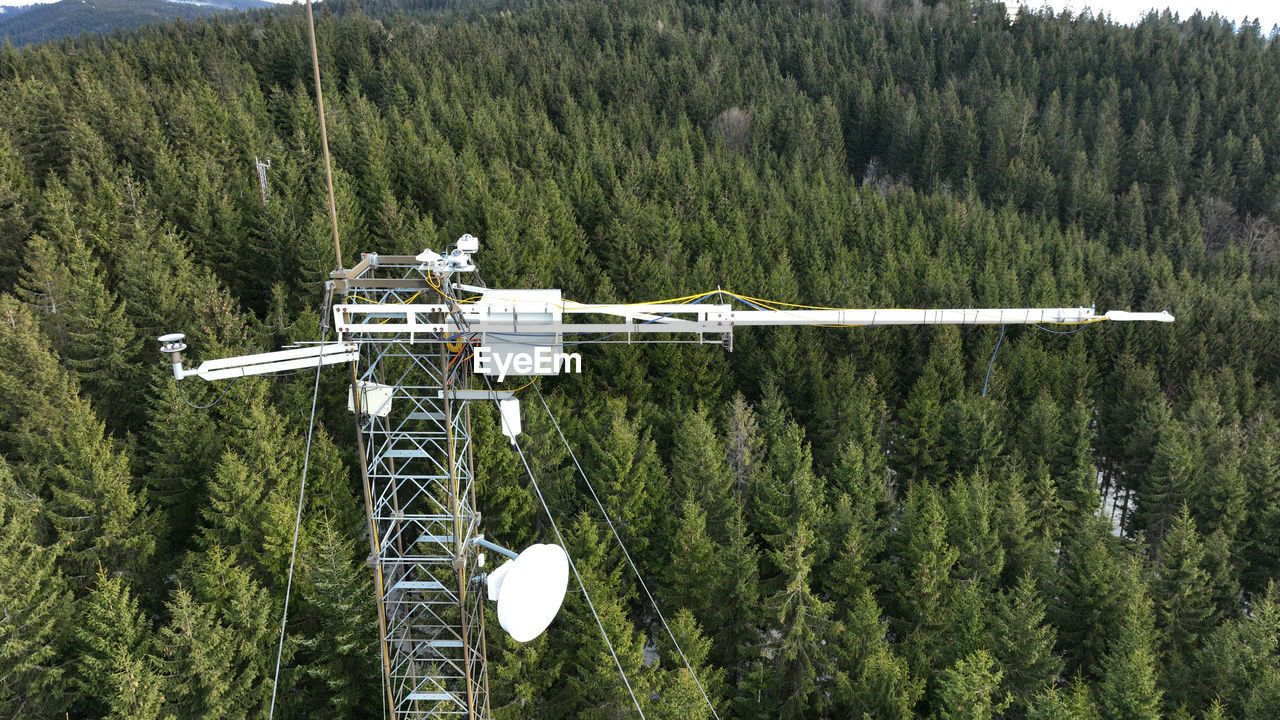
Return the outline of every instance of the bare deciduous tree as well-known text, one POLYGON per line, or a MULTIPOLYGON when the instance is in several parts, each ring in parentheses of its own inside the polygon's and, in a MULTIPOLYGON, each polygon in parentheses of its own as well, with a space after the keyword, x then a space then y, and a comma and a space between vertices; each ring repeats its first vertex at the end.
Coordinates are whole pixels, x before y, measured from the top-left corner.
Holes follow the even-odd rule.
POLYGON ((1202 235, 1206 248, 1211 252, 1219 252, 1225 248, 1233 236, 1237 236, 1239 229, 1239 222, 1236 216, 1234 207, 1228 202, 1218 197, 1209 196, 1203 201, 1201 219, 1202 235))
POLYGON ((711 123, 711 130, 722 137, 727 148, 737 153, 746 150, 750 142, 751 115, 739 107, 733 106, 720 113, 711 123))

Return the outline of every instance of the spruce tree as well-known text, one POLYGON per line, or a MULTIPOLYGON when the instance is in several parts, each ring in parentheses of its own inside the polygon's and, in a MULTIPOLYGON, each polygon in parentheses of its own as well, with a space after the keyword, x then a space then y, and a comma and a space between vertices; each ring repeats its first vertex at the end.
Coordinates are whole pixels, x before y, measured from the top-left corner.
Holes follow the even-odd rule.
MULTIPOLYGON (((271 696, 270 672, 274 665, 279 609, 262 586, 240 564, 235 555, 216 546, 198 555, 191 555, 180 584, 165 607, 169 622, 161 628, 156 642, 163 662, 164 694, 180 717, 212 720, 230 716, 255 717, 265 713, 271 696)), ((286 641, 284 662, 288 664, 294 644, 286 641)))
POLYGON ((896 440, 891 447, 891 456, 894 468, 910 483, 931 478, 941 458, 941 391, 938 378, 931 368, 926 368, 925 372, 913 385, 898 417, 896 440))
POLYGON ((1176 516, 1161 548, 1152 584, 1156 625, 1159 630, 1159 644, 1167 674, 1164 686, 1173 700, 1181 699, 1190 682, 1191 662, 1195 649, 1200 646, 1205 633, 1216 623, 1215 611, 1209 578, 1204 568, 1205 553, 1193 520, 1185 504, 1176 516))
POLYGON ((716 539, 723 539, 725 526, 731 511, 733 478, 726 457, 725 446, 716 435, 712 424, 703 411, 695 410, 684 415, 674 430, 674 447, 671 459, 671 470, 673 499, 696 497, 703 508, 708 526, 716 539))
MULTIPOLYGON (((649 698, 654 686, 654 669, 643 665, 643 636, 638 633, 629 617, 618 565, 609 559, 605 541, 596 523, 584 514, 579 514, 566 531, 567 549, 573 558, 584 586, 612 647, 611 654, 584 596, 570 591, 553 627, 555 634, 550 640, 558 657, 552 664, 561 664, 563 682, 552 687, 548 694, 548 713, 595 719, 626 716, 634 713, 634 703, 614 660, 615 653, 634 695, 643 710, 651 704, 649 698)), ((571 577, 570 588, 578 583, 571 577)))
POLYGON ((908 720, 915 717, 915 708, 924 691, 924 680, 913 678, 905 659, 896 655, 887 639, 888 629, 870 589, 864 589, 854 598, 836 626, 837 660, 836 688, 833 694, 837 713, 845 716, 881 718, 888 720, 908 720))
MULTIPOLYGON (((75 298, 74 275, 65 264, 65 257, 59 250, 56 244, 39 235, 35 235, 28 241, 25 253, 25 263, 19 266, 22 270, 17 294, 25 303, 38 313, 42 328, 54 345, 64 351, 70 340, 68 328, 75 298)), ((81 251, 85 247, 79 243, 81 251)))
POLYGON ((1059 630, 1059 644, 1070 672, 1090 674, 1099 672, 1098 664, 1123 620, 1122 616, 1137 579, 1128 575, 1129 570, 1118 554, 1117 542, 1102 518, 1094 518, 1074 530, 1071 542, 1064 548, 1058 575, 1053 592, 1056 602, 1050 615, 1059 630))
POLYGON ((1061 507, 1068 523, 1073 525, 1085 521, 1095 513, 1101 502, 1097 485, 1098 473, 1093 461, 1092 441, 1093 437, 1093 411, 1083 402, 1078 400, 1063 414, 1062 429, 1063 441, 1058 450, 1056 463, 1058 475, 1055 482, 1061 507))
MULTIPOLYGON (((856 443, 868 450, 868 445, 876 442, 884 412, 883 403, 875 392, 874 382, 859 377, 853 362, 845 358, 835 358, 834 367, 827 368, 819 375, 822 391, 815 394, 812 421, 806 424, 813 442, 815 459, 819 465, 830 465, 839 452, 850 443, 856 443)), ((824 367, 815 364, 815 369, 824 367)))
POLYGON ((1167 533, 1179 508, 1190 500, 1190 492, 1200 469, 1184 425, 1176 421, 1171 421, 1169 426, 1164 429, 1151 462, 1150 479, 1138 497, 1138 511, 1134 516, 1134 529, 1145 531, 1157 549, 1167 533))
POLYGON ((1191 695, 1200 706, 1207 706, 1216 700, 1221 702, 1228 717, 1245 717, 1249 703, 1257 690, 1267 684, 1268 676, 1280 670, 1280 585, 1272 582, 1253 606, 1251 615, 1239 617, 1221 624, 1210 632, 1195 656, 1191 695))
POLYGON ((978 584, 981 589, 991 591, 998 588, 1005 561, 1005 552, 998 529, 999 520, 996 491, 983 474, 979 473, 971 476, 958 478, 950 487, 947 499, 947 541, 958 552, 958 565, 956 575, 978 584))
POLYGON ((842 493, 850 497, 858 520, 865 524, 873 524, 888 514, 893 498, 892 490, 889 486, 889 478, 884 466, 883 455, 877 443, 872 443, 870 448, 852 440, 838 454, 836 460, 826 475, 827 485, 832 493, 842 493))
MULTIPOLYGON (((651 539, 650 531, 665 513, 655 513, 653 508, 664 499, 661 491, 669 483, 657 454, 656 444, 644 423, 637 417, 628 418, 624 400, 617 399, 606 401, 594 428, 590 429, 579 459, 589 471, 591 479, 615 526, 633 552, 644 552, 651 539)), ((682 498, 665 498, 676 502, 682 498)))
MULTIPOLYGON (((202 507, 198 542, 205 547, 219 546, 237 548, 241 558, 253 560, 266 577, 280 577, 288 567, 305 444, 305 428, 291 428, 270 403, 254 397, 243 410, 239 431, 226 437, 226 446, 209 482, 207 503, 202 507)), ((314 432, 311 461, 308 468, 308 509, 334 517, 347 517, 349 505, 343 507, 342 500, 350 501, 351 494, 345 485, 341 460, 331 448, 324 431, 314 432)))
POLYGON ((122 647, 117 647, 110 676, 113 693, 108 696, 109 720, 170 720, 176 717, 167 706, 167 700, 163 693, 163 680, 154 668, 151 657, 135 657, 122 647))
POLYGON ((1022 420, 1017 427, 1017 447, 1028 464, 1026 470, 1028 476, 1034 477, 1041 472, 1049 473, 1053 458, 1051 452, 1061 440, 1060 409, 1047 388, 1042 388, 1026 411, 1022 420))
POLYGON ((778 592, 765 601, 767 622, 774 638, 766 643, 765 652, 772 673, 771 694, 779 718, 800 718, 823 714, 829 702, 827 685, 833 669, 829 645, 831 629, 831 607, 813 594, 809 586, 811 531, 803 524, 796 528, 784 550, 773 551, 773 564, 783 570, 783 582, 778 592))
POLYGON ((1028 479, 1025 492, 1031 533, 1034 540, 1045 545, 1052 546, 1059 539, 1062 510, 1056 486, 1048 471, 1043 470, 1028 479))
POLYGON ((741 508, 734 510, 728 528, 729 537, 721 555, 722 573, 713 594, 721 600, 711 606, 711 617, 706 626, 714 629, 711 635, 713 642, 712 656, 718 665, 728 670, 727 682, 732 687, 737 687, 747 663, 759 656, 761 633, 759 627, 761 604, 759 581, 759 553, 748 534, 741 508))
POLYGON ((865 589, 872 587, 874 575, 878 569, 873 560, 878 554, 877 544, 883 546, 883 538, 876 527, 868 527, 856 518, 849 496, 842 494, 836 502, 832 511, 833 520, 829 525, 829 533, 840 541, 832 543, 831 550, 832 556, 826 568, 814 568, 825 595, 843 609, 865 589))
POLYGON ((1001 690, 1002 670, 987 651, 979 650, 956 662, 943 673, 939 682, 938 717, 942 720, 992 720, 1000 715, 1009 704, 1001 690))
POLYGON ((1185 421, 1188 433, 1199 458, 1198 468, 1202 477, 1188 488, 1190 493, 1189 500, 1198 523, 1210 533, 1220 528, 1228 538, 1234 541, 1243 523, 1249 501, 1247 483, 1240 467, 1244 454, 1240 446, 1239 418, 1234 409, 1221 405, 1216 396, 1219 391, 1215 384, 1205 381, 1194 389, 1193 398, 1186 412, 1185 421))
POLYGON ((937 491, 927 484, 916 484, 909 490, 907 508, 902 520, 900 547, 902 560, 896 588, 895 632, 902 640, 914 674, 928 679, 935 670, 941 653, 946 644, 946 632, 952 621, 956 589, 951 575, 959 557, 958 553, 947 541, 947 520, 937 491))
POLYGON ((1056 629, 1046 622, 1046 604, 1037 591, 1033 577, 1028 574, 1022 576, 1014 587, 1005 593, 991 621, 990 641, 992 653, 1003 673, 1001 686, 1018 708, 1030 708, 1035 697, 1054 686, 1063 666, 1062 660, 1054 652, 1057 636, 1056 629))
POLYGON ((71 232, 64 237, 50 241, 38 236, 31 241, 20 287, 20 296, 35 310, 55 352, 67 365, 85 393, 100 410, 111 427, 119 431, 134 426, 139 418, 135 407, 142 394, 137 370, 133 361, 136 354, 137 333, 120 300, 106 286, 101 265, 78 232, 71 232))
POLYGON ((61 654, 69 638, 65 626, 72 613, 71 595, 60 571, 61 545, 41 543, 37 520, 39 503, 17 487, 6 463, 0 460, 0 601, 5 609, 0 616, 0 717, 13 719, 42 716, 56 716, 66 707, 67 697, 65 662, 61 654))
POLYGON ((1280 564, 1280 432, 1274 419, 1268 419, 1252 429, 1242 464, 1242 470, 1248 483, 1250 500, 1244 531, 1246 545, 1244 551, 1247 563, 1242 573, 1242 583, 1251 594, 1261 592, 1280 564))
POLYGON ((11 291, 17 278, 17 272, 22 265, 23 245, 27 240, 30 232, 30 213, 27 206, 30 189, 30 179, 8 132, 0 131, 0 290, 11 291))
MULTIPOLYGON (((312 624, 298 639, 298 663, 303 677, 312 682, 326 700, 323 705, 325 717, 352 718, 361 716, 365 709, 379 704, 382 682, 379 665, 378 630, 375 602, 367 573, 356 564, 351 542, 342 536, 327 519, 318 529, 318 536, 302 567, 305 582, 300 583, 301 596, 307 607, 304 616, 312 619, 312 624)), ((313 709, 319 703, 308 703, 313 709)))
POLYGON ((490 705, 494 717, 503 720, 516 720, 542 714, 553 698, 551 691, 555 685, 565 661, 564 655, 555 652, 546 633, 527 643, 518 643, 507 634, 500 631, 495 608, 490 604, 486 611, 486 640, 490 686, 490 705))
POLYGON ((679 511, 676 529, 671 540, 672 554, 668 562, 663 565, 663 574, 667 590, 662 594, 672 605, 672 609, 685 608, 691 611, 695 617, 705 622, 709 620, 718 599, 705 589, 718 581, 722 571, 720 567, 719 549, 707 530, 706 516, 694 497, 686 498, 679 511))
POLYGON ((86 586, 98 567, 113 572, 143 572, 155 547, 154 517, 134 481, 129 459, 107 431, 88 402, 79 396, 76 383, 57 363, 37 329, 31 312, 6 295, 0 300, 0 387, 16 403, 0 414, 0 432, 12 456, 22 459, 20 470, 21 485, 45 499, 44 509, 65 547, 64 570, 73 582, 86 586))
POLYGON ((541 511, 531 488, 527 487, 527 476, 517 454, 511 451, 508 439, 501 434, 499 422, 491 404, 468 403, 471 416, 474 468, 477 486, 477 496, 485 521, 486 532, 498 541, 511 547, 524 547, 534 542, 538 515, 541 511))
POLYGON ((68 544, 66 569, 71 578, 87 583, 95 567, 141 575, 145 572, 156 545, 154 516, 133 479, 129 460, 107 433, 103 424, 83 399, 73 395, 65 408, 66 415, 58 419, 46 441, 46 452, 63 460, 41 473, 50 491, 49 512, 51 521, 68 544))
POLYGON ((683 659, 665 632, 657 637, 660 655, 660 666, 666 669, 659 690, 660 697, 653 707, 654 717, 686 718, 690 720, 705 720, 712 717, 713 707, 722 713, 723 671, 708 664, 707 658, 711 643, 703 634, 692 613, 683 609, 668 617, 671 632, 684 655, 683 659), (697 682, 690 672, 689 667, 697 674, 697 682), (686 658, 690 667, 684 666, 686 658))
POLYGON ((1024 485, 1022 477, 1016 474, 1001 475, 995 486, 995 495, 1002 500, 996 504, 996 513, 993 521, 1004 550, 1004 562, 1000 582, 1002 587, 1011 587, 1026 573, 1031 572, 1046 578, 1053 573, 1054 545, 1038 535, 1036 527, 1030 519, 1030 513, 1023 489, 1024 485))
POLYGON ((151 420, 141 438, 144 478, 149 496, 164 520, 162 524, 168 535, 159 541, 163 550, 183 548, 197 528, 198 513, 207 495, 207 484, 222 453, 224 437, 218 430, 217 418, 206 411, 196 410, 181 399, 177 385, 170 382, 161 385, 156 390, 150 413, 151 420))
POLYGON ((762 461, 762 441, 760 437, 756 415, 741 393, 735 393, 726 412, 726 433, 728 461, 735 493, 740 499, 744 495, 747 485, 758 470, 762 461))
POLYGON ((878 471, 871 470, 877 461, 865 456, 861 444, 852 441, 839 453, 837 464, 826 474, 829 514, 824 530, 831 542, 829 561, 815 568, 816 576, 825 594, 839 602, 853 598, 863 584, 882 583, 893 572, 884 556, 888 523, 892 510, 889 477, 881 463, 878 471))
POLYGON ((1091 699, 1088 686, 1078 678, 1073 684, 1065 688, 1051 688, 1036 698, 1027 715, 1027 720, 1102 720, 1099 710, 1091 699))
POLYGON ((997 459, 1004 449, 1004 442, 993 401, 982 397, 966 396, 950 400, 943 409, 940 428, 941 446, 940 453, 948 470, 953 474, 992 473, 995 469, 997 459))
POLYGON ((127 706, 132 698, 145 706, 158 698, 146 699, 149 694, 157 692, 154 682, 151 621, 139 611, 138 601, 121 577, 109 577, 100 570, 93 589, 87 597, 77 605, 77 616, 73 634, 76 651, 74 684, 79 696, 77 705, 87 712, 99 711, 119 705, 127 706), (122 682, 121 673, 135 675, 132 679, 122 682))
MULTIPOLYGON (((770 482, 768 487, 760 489, 759 505, 754 508, 760 533, 775 550, 790 544, 790 535, 798 526, 813 528, 819 526, 824 497, 820 479, 813 471, 811 450, 799 425, 787 419, 780 428, 777 440, 769 447, 768 465, 770 472, 758 479, 770 482)), ((828 544, 824 538, 811 537, 808 549, 814 558, 825 559, 828 544)), ((775 567, 785 574, 791 571, 775 567)))
POLYGON ((1156 655, 1152 608, 1150 600, 1140 592, 1130 597, 1123 608, 1117 634, 1111 641, 1100 663, 1101 679, 1097 687, 1098 704, 1105 717, 1120 720, 1159 720, 1162 694, 1157 685, 1159 664, 1156 655))

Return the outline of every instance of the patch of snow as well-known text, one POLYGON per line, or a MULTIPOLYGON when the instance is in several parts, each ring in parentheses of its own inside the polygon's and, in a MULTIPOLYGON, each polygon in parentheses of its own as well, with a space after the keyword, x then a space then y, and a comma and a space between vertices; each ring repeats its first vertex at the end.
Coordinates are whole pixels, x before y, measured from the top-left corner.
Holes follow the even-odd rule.
POLYGON ((650 637, 646 636, 645 642, 643 646, 643 658, 642 663, 644 667, 649 667, 658 661, 659 657, 658 648, 656 642, 650 637))
MULTIPOLYGON (((1109 520, 1112 534, 1118 537, 1125 537, 1121 523, 1121 519, 1129 516, 1134 511, 1134 505, 1132 497, 1128 496, 1115 482, 1103 496, 1099 511, 1101 515, 1109 520)), ((1103 491, 1103 474, 1098 471, 1097 480, 1099 491, 1103 491)))

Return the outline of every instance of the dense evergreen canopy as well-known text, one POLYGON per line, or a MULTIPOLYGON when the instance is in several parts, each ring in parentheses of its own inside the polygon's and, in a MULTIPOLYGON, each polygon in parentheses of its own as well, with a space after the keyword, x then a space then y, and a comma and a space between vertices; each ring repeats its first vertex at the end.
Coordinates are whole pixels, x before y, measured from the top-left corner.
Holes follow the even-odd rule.
MULTIPOLYGON (((731 355, 716 347, 586 348, 584 373, 541 384, 723 718, 1276 718, 1280 702, 1280 562, 1280 41, 1218 18, 1150 16, 1134 28, 1087 16, 1017 13, 987 2, 586 0, 477 5, 329 2, 317 19, 341 227, 346 251, 415 252, 475 233, 489 285, 559 287, 578 301, 651 300, 721 287, 780 301, 858 307, 1087 305, 1173 311, 1175 325, 1092 326, 1070 336, 1010 327, 981 394, 999 328, 743 329, 731 355)), ((0 717, 265 718, 309 408, 310 376, 242 381, 209 411, 184 405, 151 339, 162 332, 187 332, 194 361, 317 337, 322 280, 333 265, 303 12, 295 6, 244 20, 186 22, 1 52, 0 57, 0 589, 0 717), (271 158, 264 204, 253 158, 271 158)), ((361 553, 363 525, 340 372, 324 376, 281 693, 284 717, 372 717, 380 706, 373 598, 361 553)), ((613 641, 650 717, 710 717, 544 417, 529 411, 527 444, 613 641)), ((523 647, 491 632, 493 707, 499 718, 625 717, 634 711, 582 601, 574 594, 547 634, 523 647)), ((487 533, 514 547, 551 537, 517 461, 483 412, 476 454, 487 533)), ((192 402, 210 402, 222 388, 187 382, 192 402)))

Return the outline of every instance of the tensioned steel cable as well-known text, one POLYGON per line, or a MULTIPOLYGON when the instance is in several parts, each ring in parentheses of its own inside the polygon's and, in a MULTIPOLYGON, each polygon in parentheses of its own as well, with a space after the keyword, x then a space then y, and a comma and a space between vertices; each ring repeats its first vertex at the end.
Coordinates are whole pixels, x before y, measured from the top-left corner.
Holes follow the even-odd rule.
POLYGON ((304 454, 304 459, 292 545, 278 648, 273 680, 271 701, 269 711, 269 720, 273 717, 274 713, 287 619, 300 527, 301 517, 304 503, 306 482, 309 465, 309 457, 315 423, 315 414, 322 363, 322 358, 317 358, 316 373, 304 454))
MULTIPOLYGON (((519 443, 512 436, 511 441, 517 452, 534 488, 536 494, 549 519, 558 541, 564 550, 571 569, 581 588, 590 610, 601 632, 606 644, 637 711, 642 720, 645 720, 645 716, 607 633, 571 556, 560 530, 538 485, 535 477, 519 443)), ((491 398, 501 413, 498 400, 488 376, 484 375, 485 383, 489 390, 491 398)))
POLYGON ((997 353, 1001 346, 1005 334, 1006 326, 1001 323, 1001 330, 999 338, 991 357, 989 363, 984 381, 982 392, 983 398, 987 393, 991 373, 997 353))
POLYGON ((716 720, 720 720, 718 714, 691 664, 681 648, 627 549, 603 504, 566 438, 540 389, 535 385, 536 392, 546 412, 579 472, 624 555, 677 651, 680 656, 716 720))

